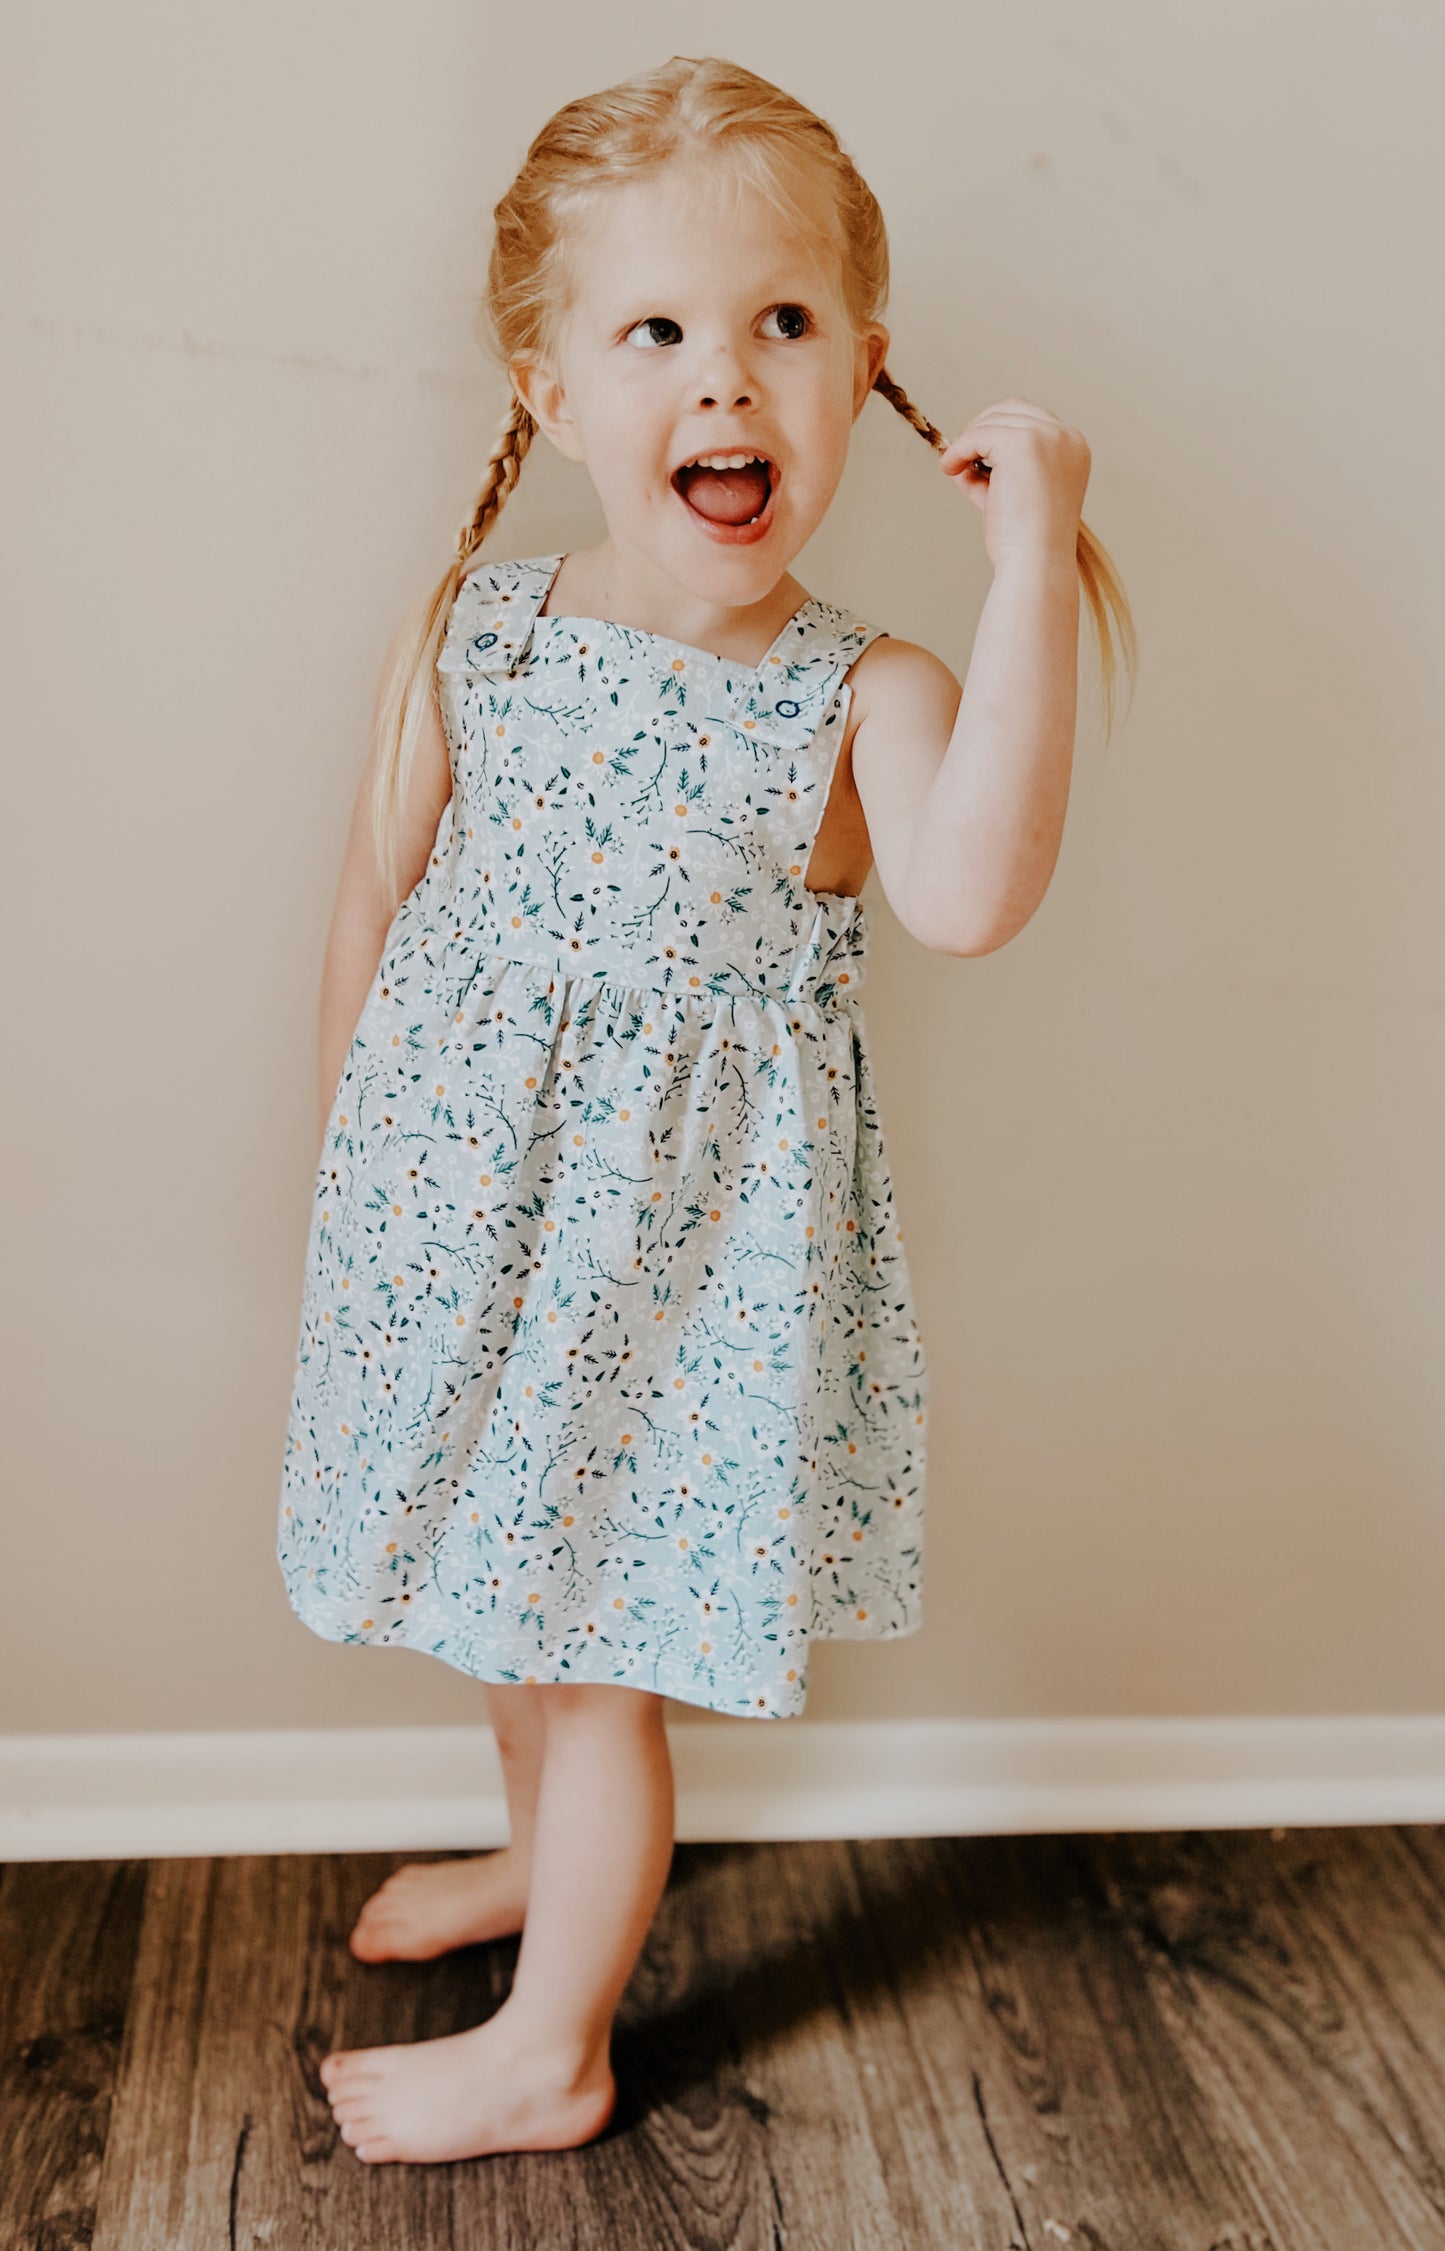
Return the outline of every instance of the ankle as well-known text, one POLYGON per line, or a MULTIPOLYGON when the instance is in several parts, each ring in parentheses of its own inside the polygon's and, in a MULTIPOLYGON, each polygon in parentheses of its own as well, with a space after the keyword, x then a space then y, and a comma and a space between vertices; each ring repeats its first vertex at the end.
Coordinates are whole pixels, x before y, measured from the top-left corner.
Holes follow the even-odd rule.
POLYGON ((579 2033, 575 2029, 519 2023, 507 2026, 511 2053, 519 2069, 534 2075, 559 2093, 571 2095, 594 2092, 610 2079, 610 2026, 600 2039, 579 2033))

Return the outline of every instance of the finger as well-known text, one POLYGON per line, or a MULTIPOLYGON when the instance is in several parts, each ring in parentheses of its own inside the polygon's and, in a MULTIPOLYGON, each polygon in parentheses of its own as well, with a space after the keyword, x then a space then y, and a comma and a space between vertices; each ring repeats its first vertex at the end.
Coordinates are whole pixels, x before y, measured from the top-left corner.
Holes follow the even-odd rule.
POLYGON ((986 454, 988 449, 988 432, 969 426, 939 452, 940 463, 947 469, 956 469, 966 461, 986 454))
POLYGON ((941 452, 940 458, 946 465, 952 462, 955 466, 969 458, 988 454, 992 445, 1009 426, 1006 418, 992 413, 979 417, 965 427, 941 452))
POLYGON ((940 459, 961 458, 970 453, 987 453, 990 440, 1004 430, 1063 426, 1046 410, 1034 408, 1024 401, 1006 401, 987 408, 969 422, 940 454, 940 459))

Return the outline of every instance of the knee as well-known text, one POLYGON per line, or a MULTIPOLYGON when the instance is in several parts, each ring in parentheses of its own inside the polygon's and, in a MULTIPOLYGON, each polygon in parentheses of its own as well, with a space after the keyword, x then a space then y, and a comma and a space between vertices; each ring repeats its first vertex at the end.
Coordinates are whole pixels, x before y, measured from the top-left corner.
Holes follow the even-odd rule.
POLYGON ((533 1687, 489 1685, 487 1698, 489 1722, 499 1751, 504 1755, 522 1752, 535 1741, 541 1724, 540 1689, 533 1687))
POLYGON ((554 1683, 539 1689, 546 1723, 564 1727, 593 1726, 615 1729, 651 1730, 661 1727, 667 1699, 660 1694, 613 1683, 554 1683))

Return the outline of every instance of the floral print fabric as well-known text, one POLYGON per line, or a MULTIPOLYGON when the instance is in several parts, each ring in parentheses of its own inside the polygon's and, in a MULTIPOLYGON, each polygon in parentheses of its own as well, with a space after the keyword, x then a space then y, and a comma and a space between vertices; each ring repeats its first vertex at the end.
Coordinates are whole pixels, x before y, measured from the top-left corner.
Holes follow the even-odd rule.
POLYGON ((858 1008, 868 946, 861 902, 805 887, 852 694, 842 675, 879 629, 816 597, 803 604, 757 669, 607 620, 537 615, 563 556, 479 564, 461 584, 437 664, 454 784, 426 871, 397 911, 338 1082, 315 1185, 278 1529, 278 1557, 296 1613, 326 1639, 410 1646, 491 1682, 619 1682, 732 1714, 781 1718, 802 1712, 814 1637, 898 1637, 920 1626, 926 1372, 858 1008))

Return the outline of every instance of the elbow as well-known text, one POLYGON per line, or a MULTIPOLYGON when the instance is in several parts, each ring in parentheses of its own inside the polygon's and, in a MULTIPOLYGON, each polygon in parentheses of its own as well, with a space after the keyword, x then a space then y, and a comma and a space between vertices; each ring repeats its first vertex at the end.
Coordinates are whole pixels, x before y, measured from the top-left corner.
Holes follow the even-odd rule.
POLYGON ((1005 945, 1021 925, 1007 917, 1007 902, 991 884, 985 887, 954 870, 942 884, 920 870, 906 870, 886 893, 894 914, 909 935, 929 951, 964 959, 988 954, 1005 945))
POLYGON ((991 953, 1003 945, 1013 933, 1006 931, 981 931, 976 927, 948 918, 936 919, 917 915, 899 917, 911 936, 930 951, 961 958, 971 958, 991 953))
POLYGON ((1030 900, 1015 897, 994 902, 992 912, 981 911, 979 902, 973 901, 971 912, 957 896, 933 902, 920 898, 909 899, 898 919, 925 948, 958 957, 982 956, 1000 950, 1028 924, 1041 900, 1042 893, 1030 900))

